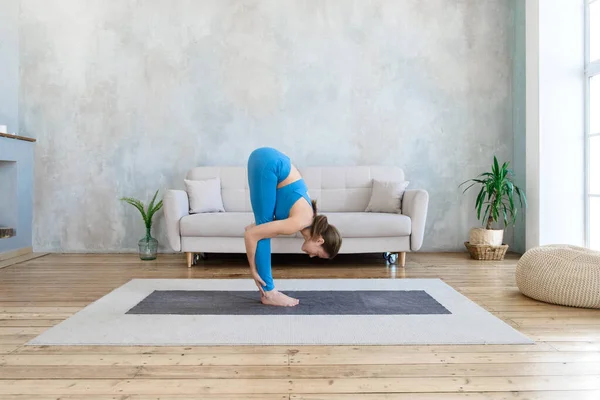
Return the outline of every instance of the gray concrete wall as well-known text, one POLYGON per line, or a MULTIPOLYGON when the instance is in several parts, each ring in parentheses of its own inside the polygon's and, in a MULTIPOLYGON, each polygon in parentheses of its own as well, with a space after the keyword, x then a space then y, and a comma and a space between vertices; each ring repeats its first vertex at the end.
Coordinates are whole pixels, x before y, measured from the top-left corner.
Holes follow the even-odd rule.
MULTIPOLYGON (((244 165, 246 157, 255 146, 272 145, 290 154, 299 166, 320 165, 394 164, 404 168, 413 188, 427 188, 431 198, 424 250, 463 250, 471 226, 480 226, 473 210, 475 192, 463 196, 458 184, 489 168, 494 154, 503 160, 513 157, 512 80, 513 3, 502 0, 477 1, 441 0, 210 1, 158 0, 134 1, 76 0, 23 0, 21 19, 21 126, 38 137, 36 183, 34 244, 38 251, 132 251, 144 230, 136 210, 117 201, 123 194, 148 199, 155 189, 183 188, 183 175, 195 165, 244 165)), ((155 231, 165 250, 160 215, 155 231)))

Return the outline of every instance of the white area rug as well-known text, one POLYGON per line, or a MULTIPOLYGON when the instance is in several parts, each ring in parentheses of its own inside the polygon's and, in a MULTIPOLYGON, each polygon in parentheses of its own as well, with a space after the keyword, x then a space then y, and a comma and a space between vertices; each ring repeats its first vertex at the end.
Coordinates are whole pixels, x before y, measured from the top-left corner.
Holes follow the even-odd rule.
POLYGON ((236 279, 134 279, 91 304, 68 319, 46 331, 27 344, 32 345, 291 345, 389 345, 414 344, 427 345, 450 344, 532 344, 531 340, 465 297, 439 279, 322 279, 276 280, 277 288, 282 291, 356 291, 383 290, 400 291, 423 290, 451 313, 422 315, 213 315, 126 314, 156 290, 223 291, 257 291, 253 281, 236 279))

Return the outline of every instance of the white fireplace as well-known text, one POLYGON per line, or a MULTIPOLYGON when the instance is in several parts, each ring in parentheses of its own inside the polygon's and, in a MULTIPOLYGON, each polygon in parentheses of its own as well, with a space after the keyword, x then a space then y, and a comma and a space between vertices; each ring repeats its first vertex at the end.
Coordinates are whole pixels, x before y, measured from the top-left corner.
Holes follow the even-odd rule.
POLYGON ((28 138, 7 137, 0 134, 0 253, 15 251, 32 247, 33 172, 33 157, 34 143, 28 138))
POLYGON ((10 237, 15 236, 18 219, 17 198, 17 161, 10 161, 0 160, 0 239, 4 239, 10 237))

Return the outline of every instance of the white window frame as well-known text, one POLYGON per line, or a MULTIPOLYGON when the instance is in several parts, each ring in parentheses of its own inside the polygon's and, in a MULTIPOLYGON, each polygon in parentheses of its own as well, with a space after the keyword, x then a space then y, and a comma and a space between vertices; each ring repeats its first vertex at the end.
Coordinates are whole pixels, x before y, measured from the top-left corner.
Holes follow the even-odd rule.
POLYGON ((589 5, 595 2, 600 2, 600 0, 586 0, 585 3, 585 243, 586 247, 591 247, 590 234, 590 227, 591 223, 590 218, 590 199, 600 197, 600 194, 590 194, 590 138, 596 136, 600 136, 600 132, 590 132, 590 79, 594 76, 600 75, 600 59, 590 63, 590 36, 589 5))

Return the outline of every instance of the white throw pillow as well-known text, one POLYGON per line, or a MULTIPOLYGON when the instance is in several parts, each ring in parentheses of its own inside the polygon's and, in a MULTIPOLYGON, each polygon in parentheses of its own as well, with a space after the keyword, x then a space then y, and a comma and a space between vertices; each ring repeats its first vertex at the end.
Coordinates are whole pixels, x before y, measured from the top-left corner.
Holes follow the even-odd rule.
POLYGON ((221 192, 221 186, 220 177, 203 180, 190 180, 184 179, 188 196, 190 208, 190 213, 200 213, 221 212, 225 212, 221 192))
POLYGON ((370 212, 401 213, 401 204, 404 193, 410 181, 385 181, 373 180, 372 193, 369 203, 365 211, 370 212))

